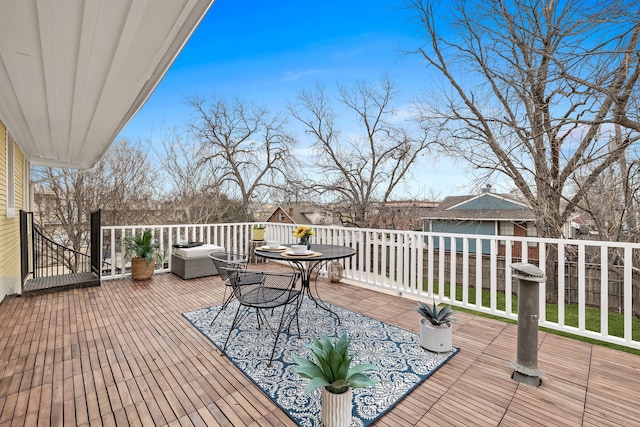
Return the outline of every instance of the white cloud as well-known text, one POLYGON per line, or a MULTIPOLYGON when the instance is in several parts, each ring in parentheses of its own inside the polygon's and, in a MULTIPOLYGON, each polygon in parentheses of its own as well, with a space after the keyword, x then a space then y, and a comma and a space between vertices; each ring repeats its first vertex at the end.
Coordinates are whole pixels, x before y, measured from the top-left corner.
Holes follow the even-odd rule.
POLYGON ((327 72, 326 70, 316 69, 305 69, 301 70, 293 71, 287 70, 283 78, 283 81, 295 81, 299 80, 308 76, 321 75, 327 72))

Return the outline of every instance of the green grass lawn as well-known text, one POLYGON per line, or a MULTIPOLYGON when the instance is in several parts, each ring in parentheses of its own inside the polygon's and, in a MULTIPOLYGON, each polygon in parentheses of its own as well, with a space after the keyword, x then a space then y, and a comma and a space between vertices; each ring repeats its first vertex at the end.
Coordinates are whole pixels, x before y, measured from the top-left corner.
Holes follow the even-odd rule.
MULTIPOLYGON (((640 355, 640 350, 631 349, 626 347, 587 338, 564 332, 557 331, 545 328, 540 329, 557 335, 564 336, 583 341, 621 350, 630 353, 640 355)), ((608 323, 609 335, 623 337, 624 333, 624 317, 622 313, 608 312, 608 323)), ((585 307, 585 329, 600 333, 600 310, 597 308, 585 307)), ((565 325, 569 326, 578 327, 578 304, 564 304, 565 325)), ((558 322, 558 304, 546 304, 546 320, 553 322, 558 322)), ((640 318, 632 317, 632 339, 640 342, 640 318)), ((467 312, 477 315, 514 323, 512 320, 456 307, 456 310, 467 312)), ((506 297, 504 292, 497 292, 497 309, 505 311, 506 303, 506 297)), ((482 306, 490 307, 490 291, 482 290, 482 306)), ((470 304, 476 304, 476 289, 470 286, 468 298, 470 304)), ((512 295, 512 313, 518 313, 518 306, 517 295, 512 295)), ((455 300, 462 300, 462 286, 457 284, 455 300)), ((446 283, 444 291, 446 296, 450 296, 450 284, 446 283)), ((434 293, 439 293, 439 285, 434 282, 434 293)), ((422 290, 427 291, 426 280, 422 290)))

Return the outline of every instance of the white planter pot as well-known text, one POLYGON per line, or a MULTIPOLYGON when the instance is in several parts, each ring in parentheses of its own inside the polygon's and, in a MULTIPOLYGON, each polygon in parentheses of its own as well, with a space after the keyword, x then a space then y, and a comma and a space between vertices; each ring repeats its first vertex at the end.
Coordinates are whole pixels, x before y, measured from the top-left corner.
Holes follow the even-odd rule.
POLYGON ((350 387, 346 392, 339 394, 335 394, 328 391, 324 388, 322 388, 322 421, 325 427, 347 427, 351 424, 352 408, 352 390, 350 387))
POLYGON ((422 318, 420 321, 420 345, 427 350, 435 352, 446 352, 452 349, 452 330, 451 322, 445 325, 437 326, 432 325, 427 319, 422 318))

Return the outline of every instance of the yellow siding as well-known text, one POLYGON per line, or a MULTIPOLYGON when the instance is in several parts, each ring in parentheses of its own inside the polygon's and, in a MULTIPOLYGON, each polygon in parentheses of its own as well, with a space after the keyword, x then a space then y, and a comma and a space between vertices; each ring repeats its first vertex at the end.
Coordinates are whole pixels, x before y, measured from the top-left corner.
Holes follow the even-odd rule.
POLYGON ((16 215, 12 218, 7 218, 7 185, 6 174, 7 130, 4 124, 0 120, 0 301, 7 295, 20 292, 20 247, 19 224, 19 210, 23 208, 26 194, 24 163, 24 156, 18 146, 14 143, 15 171, 15 201, 16 215))
POLYGON ((16 216, 19 216, 19 211, 26 208, 25 200, 26 192, 25 188, 27 184, 24 182, 25 178, 25 158, 23 154, 18 145, 14 142, 15 170, 15 204, 16 216))
POLYGON ((7 132, 5 125, 0 120, 0 221, 6 218, 6 199, 7 193, 6 170, 6 154, 7 132))

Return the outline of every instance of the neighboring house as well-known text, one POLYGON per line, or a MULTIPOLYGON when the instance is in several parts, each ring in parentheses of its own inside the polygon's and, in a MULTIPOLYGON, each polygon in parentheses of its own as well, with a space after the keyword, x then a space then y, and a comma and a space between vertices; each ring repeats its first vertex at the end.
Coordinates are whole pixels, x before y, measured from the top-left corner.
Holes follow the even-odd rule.
POLYGON ((296 224, 317 225, 325 225, 340 224, 339 219, 324 209, 320 207, 308 205, 280 205, 271 212, 266 218, 265 222, 276 223, 296 224))
POLYGON ((33 204, 30 208, 33 210, 36 223, 44 227, 57 228, 61 225, 59 219, 55 214, 55 210, 57 202, 57 198, 55 192, 48 187, 39 184, 31 185, 33 204))
POLYGON ((0 8, 0 139, 0 301, 7 295, 21 292, 19 213, 21 209, 32 210, 29 178, 30 166, 62 167, 80 171, 94 165, 151 94, 212 4, 214 0, 194 0, 154 2, 133 0, 109 0, 107 14, 103 2, 55 2, 37 2, 33 0, 4 2, 0 8))
MULTIPOLYGON (((439 206, 423 218, 425 231, 448 233, 490 235, 488 236, 508 236, 533 237, 537 236, 534 212, 528 205, 507 195, 498 194, 490 187, 483 188, 480 194, 463 196, 451 196, 444 199, 439 206)), ((521 256, 521 242, 514 242, 512 249, 513 255, 517 257, 521 256)), ((535 260, 538 256, 536 245, 531 245, 528 252, 528 257, 535 260)), ((490 244, 489 240, 482 240, 482 253, 490 253, 490 244)), ((476 240, 469 240, 469 252, 476 252, 476 240)), ((456 240, 456 251, 463 251, 462 240, 456 240)), ((445 250, 451 250, 451 239, 445 239, 445 250)), ((499 248, 499 253, 504 254, 505 248, 503 243, 499 248)), ((434 239, 434 247, 439 249, 439 239, 434 239)))
POLYGON ((28 183, 28 167, 24 155, 19 146, 8 131, 4 124, 0 119, 0 301, 7 295, 19 293, 21 292, 19 214, 20 210, 25 208, 28 183))
POLYGON ((576 239, 597 239, 599 236, 599 232, 592 230, 593 222, 587 214, 581 213, 575 213, 572 217, 565 225, 563 228, 563 233, 567 238, 576 239))
POLYGON ((368 227, 392 230, 412 230, 423 231, 423 225, 422 219, 437 207, 439 203, 435 202, 412 200, 404 200, 400 201, 388 201, 380 206, 376 216, 377 220, 370 221, 368 227))
POLYGON ((267 202, 263 203, 252 202, 249 207, 249 210, 252 214, 253 218, 257 221, 265 221, 274 211, 278 205, 271 203, 267 202))

